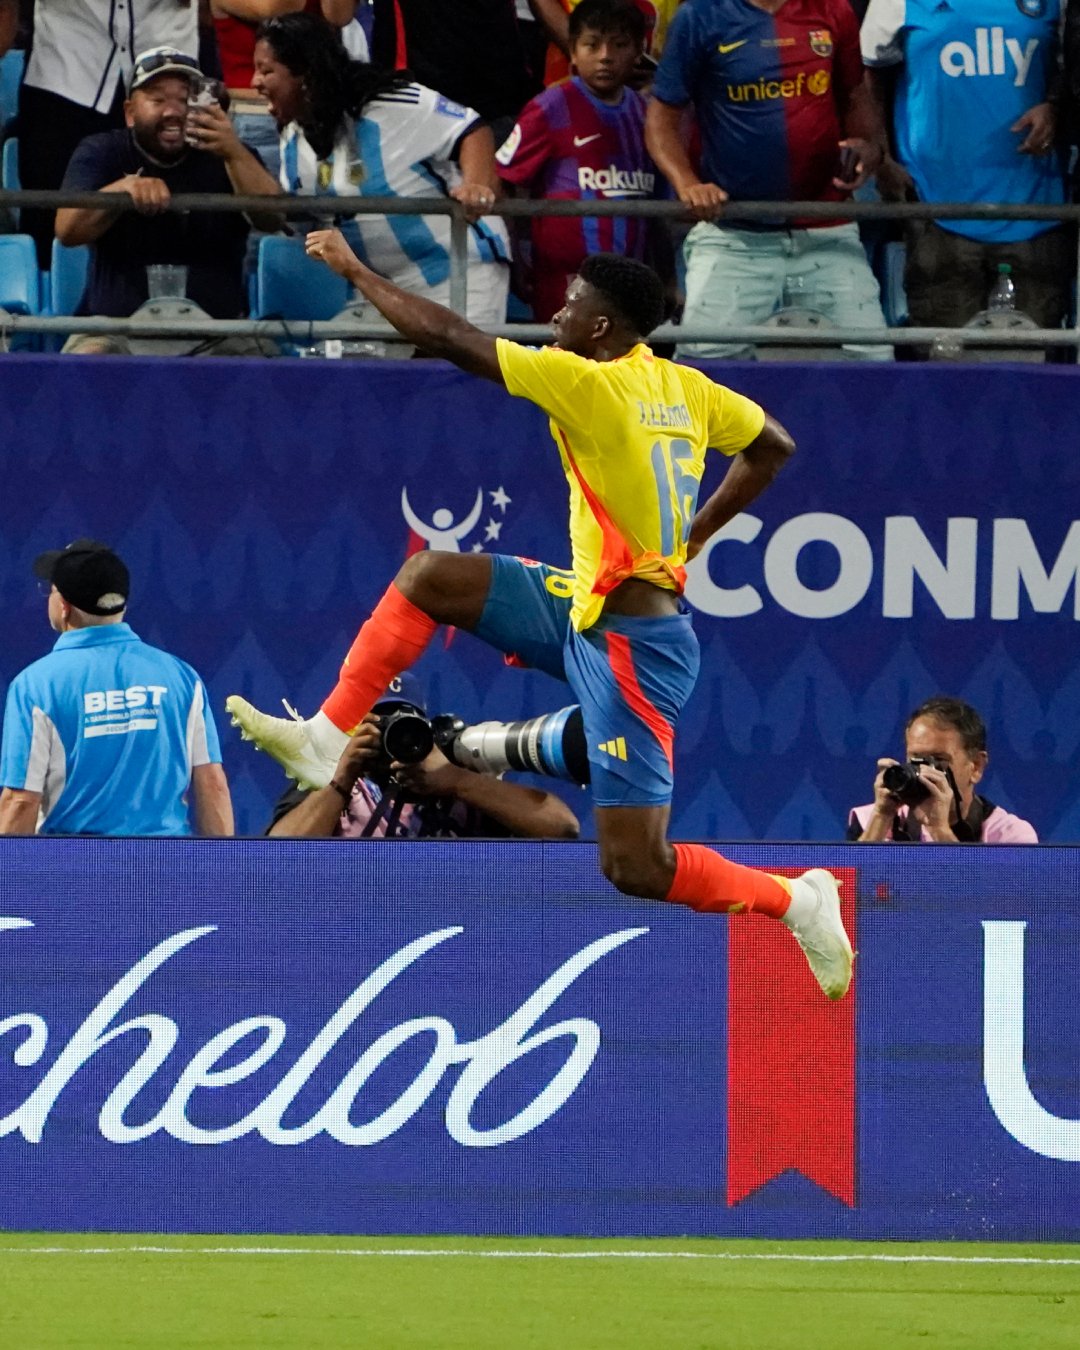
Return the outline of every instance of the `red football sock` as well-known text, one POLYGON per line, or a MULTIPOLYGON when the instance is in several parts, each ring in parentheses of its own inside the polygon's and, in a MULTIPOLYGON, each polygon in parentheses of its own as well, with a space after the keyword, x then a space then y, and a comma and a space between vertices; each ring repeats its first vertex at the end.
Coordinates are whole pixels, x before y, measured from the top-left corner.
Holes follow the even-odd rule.
POLYGON ((729 861, 710 848, 694 844, 675 844, 676 873, 665 900, 686 905, 699 912, 728 912, 756 911, 780 919, 787 911, 791 897, 790 885, 785 879, 729 861))
POLYGON ((356 637, 341 668, 337 685, 321 707, 323 712, 341 731, 352 732, 387 687, 391 679, 413 664, 425 650, 438 625, 426 614, 405 597, 395 584, 391 584, 356 637))

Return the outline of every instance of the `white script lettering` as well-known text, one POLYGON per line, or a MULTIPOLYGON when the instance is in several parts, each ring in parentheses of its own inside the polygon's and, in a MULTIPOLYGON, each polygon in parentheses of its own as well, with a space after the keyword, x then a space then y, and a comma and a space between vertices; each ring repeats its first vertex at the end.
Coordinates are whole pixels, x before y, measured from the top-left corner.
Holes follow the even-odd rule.
MULTIPOLYGON (((214 925, 186 929, 157 944, 98 1001, 21 1104, 0 1117, 0 1138, 18 1132, 28 1143, 40 1143, 59 1095, 101 1048, 135 1031, 144 1039, 133 1063, 107 1091, 97 1119, 101 1136, 115 1144, 133 1143, 161 1132, 189 1144, 220 1144, 254 1132, 274 1145, 299 1145, 323 1133, 345 1146, 373 1146, 397 1132, 418 1112, 451 1066, 463 1066, 445 1107, 445 1126, 452 1139, 464 1147, 494 1147, 528 1134, 554 1115, 578 1088, 599 1052, 602 1032, 594 1021, 579 1016, 536 1030, 536 1023, 584 972, 614 950, 649 931, 645 928, 625 928, 596 940, 566 960, 500 1025, 471 1041, 459 1042, 453 1024, 439 1016, 417 1017, 385 1031, 364 1050, 307 1121, 284 1124, 287 1111, 332 1050, 385 988, 426 953, 464 931, 452 926, 419 937, 388 957, 354 989, 262 1100, 240 1118, 208 1129, 194 1119, 199 1091, 220 1092, 262 1070, 280 1051, 289 1029, 284 1018, 264 1015, 248 1016, 216 1033, 180 1068, 164 1102, 149 1118, 134 1120, 136 1098, 167 1065, 181 1035, 176 1020, 160 1012, 146 1012, 117 1023, 121 1011, 161 967, 183 949, 216 931, 214 925), (479 1096, 505 1069, 541 1046, 563 1038, 572 1042, 566 1060, 532 1100, 506 1121, 476 1127, 471 1116, 479 1096), (419 1037, 431 1038, 430 1052, 423 1068, 395 1100, 372 1119, 354 1121, 364 1085, 398 1048, 419 1037)), ((21 1069, 40 1063, 49 1042, 49 1028, 40 1014, 23 1012, 0 1019, 0 1037, 22 1035, 10 1058, 21 1069)), ((26 919, 0 918, 0 930, 33 927, 26 919)))

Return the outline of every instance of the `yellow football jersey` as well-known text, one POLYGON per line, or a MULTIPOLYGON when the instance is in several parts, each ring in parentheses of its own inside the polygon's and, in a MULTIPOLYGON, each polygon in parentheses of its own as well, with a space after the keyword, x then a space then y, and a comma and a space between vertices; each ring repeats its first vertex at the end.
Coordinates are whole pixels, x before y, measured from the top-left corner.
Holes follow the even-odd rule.
POLYGON ((707 447, 732 456, 750 444, 763 429, 765 415, 762 407, 691 368, 655 356, 643 342, 619 360, 596 362, 553 347, 533 349, 499 338, 496 350, 508 392, 531 400, 548 414, 570 488, 570 531, 575 585, 570 621, 579 632, 597 622, 606 594, 631 575, 679 593, 685 584, 686 542, 695 510, 707 447))

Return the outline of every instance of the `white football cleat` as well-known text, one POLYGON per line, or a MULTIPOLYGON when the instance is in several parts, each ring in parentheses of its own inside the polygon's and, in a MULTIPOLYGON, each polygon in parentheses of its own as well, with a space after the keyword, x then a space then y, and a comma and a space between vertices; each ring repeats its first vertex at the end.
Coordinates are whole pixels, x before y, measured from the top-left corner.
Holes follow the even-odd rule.
POLYGON ((842 922, 837 879, 827 870, 819 868, 810 870, 792 881, 792 902, 783 920, 788 925, 803 951, 814 975, 825 995, 831 1000, 840 1000, 846 993, 851 983, 854 953, 842 922))
POLYGON ((325 758, 313 745, 307 723, 292 710, 292 718, 275 717, 261 712, 240 696, 234 695, 227 698, 225 706, 234 725, 240 728, 243 739, 252 741, 258 749, 264 750, 282 766, 288 776, 296 780, 301 788, 319 789, 328 785, 336 771, 337 760, 325 758))

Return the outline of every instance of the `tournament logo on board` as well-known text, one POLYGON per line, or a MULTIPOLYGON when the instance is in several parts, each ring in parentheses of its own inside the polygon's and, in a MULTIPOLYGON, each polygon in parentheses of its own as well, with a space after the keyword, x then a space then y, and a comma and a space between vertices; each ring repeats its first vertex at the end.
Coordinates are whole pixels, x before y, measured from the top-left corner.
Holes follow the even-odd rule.
POLYGON ((401 501, 402 513, 410 531, 406 552, 407 557, 426 548, 447 552, 483 552, 487 543, 498 543, 505 522, 506 510, 512 499, 501 485, 494 490, 486 489, 486 494, 491 500, 482 540, 477 539, 468 546, 465 541, 478 525, 484 513, 485 491, 481 486, 477 488, 475 500, 467 514, 458 519, 450 506, 440 506, 433 513, 429 521, 420 517, 409 501, 407 486, 402 488, 401 501))

